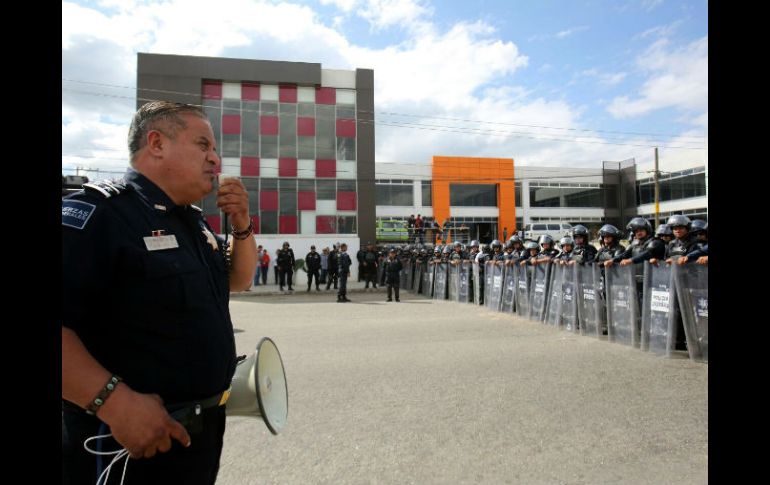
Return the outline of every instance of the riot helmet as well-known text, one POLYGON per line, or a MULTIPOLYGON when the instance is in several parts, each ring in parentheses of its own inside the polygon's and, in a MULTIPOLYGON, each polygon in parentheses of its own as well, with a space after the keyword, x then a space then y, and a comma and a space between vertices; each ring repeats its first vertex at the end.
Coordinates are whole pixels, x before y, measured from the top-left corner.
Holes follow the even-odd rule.
POLYGON ((492 241, 490 245, 493 251, 498 250, 502 250, 502 242, 496 239, 492 241))
POLYGON ((708 222, 704 220, 699 219, 691 220, 691 227, 690 232, 694 234, 704 233, 708 235, 708 222))
POLYGON ((671 215, 666 223, 672 230, 677 227, 685 227, 689 232, 691 227, 691 223, 690 219, 686 216, 677 214, 677 215, 671 215))
POLYGON ((647 235, 649 235, 653 232, 650 223, 645 218, 639 217, 635 217, 630 221, 626 227, 626 229, 634 233, 638 230, 642 229, 647 231, 647 235))

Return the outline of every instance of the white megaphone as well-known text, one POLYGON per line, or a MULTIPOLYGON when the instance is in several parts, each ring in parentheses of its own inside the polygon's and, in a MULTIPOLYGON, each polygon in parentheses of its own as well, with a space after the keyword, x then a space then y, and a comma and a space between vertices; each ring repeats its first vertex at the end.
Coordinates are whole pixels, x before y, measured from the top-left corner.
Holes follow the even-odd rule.
POLYGON ((257 345, 254 354, 237 364, 226 406, 226 416, 242 416, 261 417, 270 431, 277 435, 286 424, 288 413, 288 394, 285 374, 280 353, 271 338, 264 337, 257 345))

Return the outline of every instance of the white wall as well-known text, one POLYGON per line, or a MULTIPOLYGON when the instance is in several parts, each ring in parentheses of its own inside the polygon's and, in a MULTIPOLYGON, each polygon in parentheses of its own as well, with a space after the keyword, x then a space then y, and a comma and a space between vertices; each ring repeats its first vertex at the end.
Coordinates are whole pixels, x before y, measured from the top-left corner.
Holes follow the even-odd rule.
MULTIPOLYGON (((348 248, 347 252, 350 256, 353 263, 349 279, 357 280, 357 267, 356 254, 360 247, 360 239, 355 235, 346 234, 344 235, 254 235, 257 245, 261 245, 268 250, 271 258, 270 269, 270 273, 268 276, 268 282, 274 281, 272 272, 277 250, 281 249, 283 242, 288 241, 296 259, 304 259, 307 254, 310 250, 310 245, 315 245, 317 253, 321 253, 323 248, 328 246, 331 251, 333 244, 338 242, 347 244, 348 248)), ((304 285, 306 282, 306 273, 300 270, 299 274, 300 278, 298 281, 304 285)), ((295 273, 295 283, 297 274, 295 273)))

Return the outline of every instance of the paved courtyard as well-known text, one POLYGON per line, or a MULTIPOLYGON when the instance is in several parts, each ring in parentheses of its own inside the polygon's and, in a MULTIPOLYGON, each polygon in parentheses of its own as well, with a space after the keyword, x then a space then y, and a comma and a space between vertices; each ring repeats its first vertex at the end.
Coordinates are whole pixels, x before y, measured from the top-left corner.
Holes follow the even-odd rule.
POLYGON ((402 292, 402 303, 385 303, 382 289, 376 293, 350 292, 353 303, 337 304, 333 292, 285 295, 245 294, 233 296, 231 308, 239 354, 251 353, 262 336, 270 336, 277 344, 285 365, 289 390, 289 421, 282 434, 273 437, 261 420, 242 417, 229 418, 218 484, 444 484, 453 483, 592 484, 606 483, 707 484, 708 364, 691 362, 684 354, 668 359, 606 341, 571 334, 540 324, 466 304, 436 302, 402 292))

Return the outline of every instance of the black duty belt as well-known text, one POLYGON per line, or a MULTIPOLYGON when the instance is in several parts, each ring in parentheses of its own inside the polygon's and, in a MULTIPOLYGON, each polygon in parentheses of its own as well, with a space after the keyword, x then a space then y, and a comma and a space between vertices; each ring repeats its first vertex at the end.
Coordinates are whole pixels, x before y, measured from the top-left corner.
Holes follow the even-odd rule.
POLYGON ((201 431, 202 427, 202 422, 201 415, 203 411, 225 405, 230 395, 230 388, 224 391, 208 398, 181 403, 176 404, 166 405, 167 410, 171 416, 178 421, 191 433, 196 433, 201 431))

